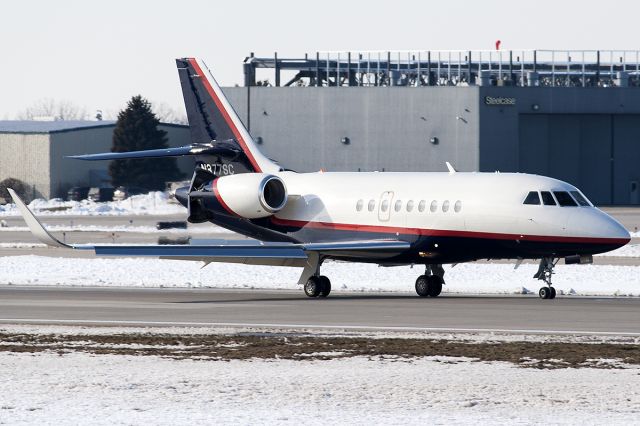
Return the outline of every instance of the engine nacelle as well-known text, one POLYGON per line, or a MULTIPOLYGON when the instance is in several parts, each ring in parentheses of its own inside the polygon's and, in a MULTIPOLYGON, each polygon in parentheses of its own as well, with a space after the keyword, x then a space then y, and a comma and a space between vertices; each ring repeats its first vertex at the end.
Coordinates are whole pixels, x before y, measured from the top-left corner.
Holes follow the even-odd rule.
POLYGON ((241 174, 222 176, 214 181, 213 188, 218 198, 226 209, 241 217, 251 219, 267 217, 273 215, 284 207, 287 201, 287 191, 284 182, 277 176, 261 173, 245 173, 241 174))

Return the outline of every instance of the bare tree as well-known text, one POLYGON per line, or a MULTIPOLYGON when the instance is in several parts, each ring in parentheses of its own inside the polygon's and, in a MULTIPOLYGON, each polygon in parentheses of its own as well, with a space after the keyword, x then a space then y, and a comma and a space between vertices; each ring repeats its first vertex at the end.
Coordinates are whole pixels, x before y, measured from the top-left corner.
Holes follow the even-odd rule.
POLYGON ((67 100, 60 100, 60 101, 50 98, 44 98, 34 102, 33 104, 17 115, 17 119, 27 120, 31 120, 44 117, 56 120, 83 120, 91 118, 85 108, 77 105, 67 100))
POLYGON ((187 118, 184 112, 175 110, 171 106, 163 102, 158 103, 154 103, 152 108, 155 115, 161 123, 185 124, 189 124, 187 118))

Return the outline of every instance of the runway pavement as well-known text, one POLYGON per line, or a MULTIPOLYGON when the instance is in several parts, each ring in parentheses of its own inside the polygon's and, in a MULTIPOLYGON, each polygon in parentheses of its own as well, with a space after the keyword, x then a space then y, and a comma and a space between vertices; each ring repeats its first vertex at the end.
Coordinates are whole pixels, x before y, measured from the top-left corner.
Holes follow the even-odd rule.
POLYGON ((437 298, 420 298, 414 295, 360 294, 335 294, 326 299, 309 299, 301 292, 252 290, 184 289, 72 288, 47 288, 2 286, 0 290, 0 323, 15 324, 139 325, 148 326, 219 326, 297 328, 328 328, 403 331, 483 331, 556 334, 572 333, 626 335, 640 336, 640 299, 628 298, 562 297, 553 300, 541 300, 535 296, 482 297, 464 296, 441 296, 437 298))

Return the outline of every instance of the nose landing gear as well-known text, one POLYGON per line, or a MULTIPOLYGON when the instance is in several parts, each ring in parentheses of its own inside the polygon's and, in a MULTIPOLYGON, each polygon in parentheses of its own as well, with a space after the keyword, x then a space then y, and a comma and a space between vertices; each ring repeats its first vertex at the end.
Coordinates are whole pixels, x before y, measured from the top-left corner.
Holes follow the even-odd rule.
POLYGON ((554 299, 556 296, 556 289, 552 285, 551 279, 553 274, 553 269, 557 263, 559 259, 555 259, 551 257, 545 257, 541 259, 538 271, 533 277, 538 279, 544 281, 547 287, 541 287, 538 294, 541 299, 554 299))

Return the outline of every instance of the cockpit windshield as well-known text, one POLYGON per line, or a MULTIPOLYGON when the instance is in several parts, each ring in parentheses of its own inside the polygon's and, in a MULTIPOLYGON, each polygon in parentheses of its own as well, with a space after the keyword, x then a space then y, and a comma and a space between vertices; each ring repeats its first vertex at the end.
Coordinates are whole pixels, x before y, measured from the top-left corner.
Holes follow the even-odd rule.
POLYGON ((577 191, 530 191, 526 196, 523 202, 526 205, 538 205, 542 204, 546 206, 574 207, 581 206, 589 207, 593 205, 586 199, 582 193, 576 190, 577 191))
POLYGON ((578 205, 568 192, 560 191, 554 191, 553 193, 554 195, 561 207, 577 207, 578 205))
POLYGON ((573 197, 578 203, 581 206, 589 206, 591 205, 587 199, 578 191, 570 191, 570 192, 573 197))

